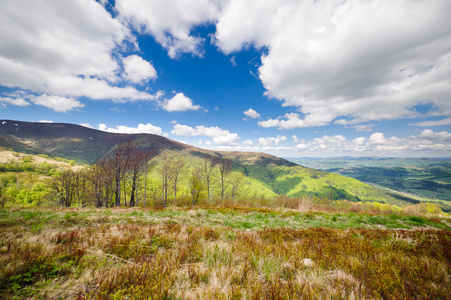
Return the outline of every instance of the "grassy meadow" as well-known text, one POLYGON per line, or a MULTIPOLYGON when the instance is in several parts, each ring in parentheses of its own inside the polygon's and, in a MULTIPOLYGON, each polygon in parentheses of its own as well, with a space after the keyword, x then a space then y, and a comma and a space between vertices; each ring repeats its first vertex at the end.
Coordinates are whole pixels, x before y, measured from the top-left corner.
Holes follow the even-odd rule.
POLYGON ((251 207, 219 202, 211 206, 154 208, 55 208, 9 209, 0 211, 0 298, 5 299, 440 299, 448 299, 451 285, 451 217, 446 214, 432 212, 435 208, 420 204, 402 208, 378 203, 354 203, 346 201, 328 202, 306 197, 299 199, 281 198, 270 207, 261 205, 251 207))
MULTIPOLYGON (((211 197, 207 197, 205 187, 200 188, 199 198, 194 207, 190 194, 190 179, 199 159, 187 159, 187 169, 178 183, 177 197, 169 187, 167 207, 162 207, 161 167, 156 161, 147 174, 141 174, 134 207, 113 207, 113 201, 96 207, 94 186, 89 185, 91 176, 83 177, 90 167, 77 166, 74 161, 40 155, 34 156, 1 150, 4 160, 0 166, 0 299, 448 299, 451 285, 451 217, 436 203, 412 203, 386 198, 386 194, 356 180, 303 167, 278 165, 272 161, 268 166, 266 160, 248 161, 250 157, 241 157, 227 175, 229 187, 221 201, 219 170, 214 168, 211 197), (57 199, 72 194, 73 201, 66 207, 57 199), (72 184, 63 185, 68 170, 72 170, 72 184), (59 187, 70 187, 72 191, 66 193, 59 187)), ((121 205, 130 204, 130 177, 123 184, 121 205)))

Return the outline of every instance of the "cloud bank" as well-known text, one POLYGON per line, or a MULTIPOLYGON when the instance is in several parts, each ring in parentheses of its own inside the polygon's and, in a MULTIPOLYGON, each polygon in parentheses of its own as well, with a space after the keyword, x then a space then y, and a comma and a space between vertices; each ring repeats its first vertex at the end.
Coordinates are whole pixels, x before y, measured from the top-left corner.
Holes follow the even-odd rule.
POLYGON ((237 145, 237 141, 240 139, 237 133, 231 133, 227 130, 224 130, 218 127, 206 127, 202 125, 196 126, 195 128, 185 125, 175 124, 173 128, 175 128, 171 132, 172 135, 181 136, 203 136, 207 137, 212 138, 213 142, 218 145, 237 145))
POLYGON ((261 57, 259 77, 265 87, 267 96, 282 101, 283 105, 297 108, 298 112, 260 122, 260 126, 287 129, 327 125, 336 120, 344 124, 353 124, 374 120, 387 120, 417 116, 414 107, 419 104, 432 103, 437 114, 451 116, 451 110, 451 49, 451 21, 449 17, 451 2, 446 0, 418 1, 391 1, 387 0, 373 1, 266 1, 232 0, 223 9, 217 23, 216 44, 225 53, 234 53, 250 46, 267 50, 261 57))
MULTIPOLYGON (((85 97, 97 100, 108 99, 120 102, 142 100, 155 100, 156 96, 130 86, 124 87, 117 84, 123 81, 139 82, 156 77, 156 72, 150 64, 138 56, 134 55, 124 58, 124 73, 121 73, 121 65, 120 52, 126 47, 136 49, 135 38, 127 27, 110 15, 99 2, 87 0, 39 0, 33 1, 17 0, 11 1, 7 0, 0 3, 0 56, 0 85, 13 89, 17 88, 28 91, 28 98, 34 98, 33 102, 51 108, 58 112, 64 112, 84 106, 74 98, 85 97), (63 103, 62 108, 55 104, 57 102, 63 103)), ((24 102, 10 102, 16 105, 24 102)))
POLYGON ((260 138, 257 146, 250 146, 254 143, 247 141, 238 146, 223 146, 218 148, 218 150, 239 151, 264 151, 278 155, 317 156, 357 155, 380 155, 391 156, 397 154, 405 156, 426 154, 433 153, 448 153, 451 149, 451 133, 446 131, 436 132, 430 129, 425 129, 418 134, 400 138, 393 136, 387 138, 382 132, 376 132, 367 137, 358 137, 351 140, 342 135, 327 135, 307 141, 296 136, 292 137, 293 146, 286 144, 287 138, 284 136, 260 138))
POLYGON ((104 131, 113 133, 117 133, 136 134, 143 133, 161 135, 165 135, 161 128, 153 125, 149 123, 145 124, 140 123, 136 128, 122 125, 116 126, 116 128, 109 128, 104 124, 99 124, 98 129, 104 131))

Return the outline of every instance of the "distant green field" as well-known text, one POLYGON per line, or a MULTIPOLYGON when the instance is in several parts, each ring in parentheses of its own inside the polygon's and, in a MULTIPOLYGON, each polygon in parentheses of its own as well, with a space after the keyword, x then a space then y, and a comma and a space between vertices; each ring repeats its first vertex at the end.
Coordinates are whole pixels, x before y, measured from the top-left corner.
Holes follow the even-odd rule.
POLYGON ((302 165, 354 178, 364 182, 371 183, 397 191, 425 198, 451 201, 451 159, 425 158, 320 158, 316 159, 290 159, 293 161, 302 165))

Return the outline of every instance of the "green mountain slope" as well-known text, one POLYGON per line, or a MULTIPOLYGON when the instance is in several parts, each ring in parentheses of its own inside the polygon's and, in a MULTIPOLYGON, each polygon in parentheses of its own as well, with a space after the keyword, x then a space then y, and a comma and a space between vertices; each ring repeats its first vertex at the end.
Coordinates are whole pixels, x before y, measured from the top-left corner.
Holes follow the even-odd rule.
POLYGON ((242 169, 244 174, 249 177, 262 182, 275 193, 292 197, 296 197, 304 195, 314 195, 321 198, 342 199, 346 199, 352 201, 375 201, 401 205, 416 201, 409 201, 409 198, 403 199, 398 199, 389 193, 376 188, 352 178, 299 166, 281 166, 271 165, 263 167, 256 165, 248 164, 250 165, 243 164, 242 169))
POLYGON ((312 167, 357 179, 361 181, 373 184, 404 193, 408 193, 416 196, 447 201, 451 201, 451 159, 433 158, 378 158, 374 157, 358 158, 353 158, 343 157, 341 158, 301 159, 293 159, 295 162, 312 167))
POLYGON ((110 151, 117 143, 133 140, 145 151, 168 149, 173 149, 180 150, 190 147, 183 144, 157 135, 149 134, 119 134, 100 131, 73 124, 53 123, 41 123, 25 122, 6 120, 0 120, 0 135, 2 135, 10 140, 14 140, 15 144, 10 143, 10 148, 16 151, 21 151, 21 147, 28 147, 34 149, 39 152, 70 159, 74 159, 82 163, 92 164, 98 159, 110 151))
MULTIPOLYGON (((14 150, 20 151, 27 147, 34 151, 76 160, 83 163, 91 164, 109 152, 119 143, 131 140, 137 144, 144 152, 155 150, 160 154, 167 151, 184 155, 188 163, 207 156, 228 159, 233 162, 233 171, 240 171, 247 177, 244 194, 249 197, 273 197, 277 195, 295 196, 308 195, 317 196, 321 198, 328 197, 335 199, 347 199, 353 201, 374 201, 398 204, 406 204, 410 202, 419 202, 408 197, 400 198, 395 197, 388 192, 373 187, 351 178, 304 167, 284 159, 267 154, 250 152, 215 152, 186 145, 157 135, 147 134, 119 134, 100 131, 73 124, 39 123, 23 122, 7 120, 0 120, 0 133, 14 150)), ((158 156, 154 161, 158 164, 160 160, 158 156)), ((156 179, 157 174, 153 174, 156 179)))

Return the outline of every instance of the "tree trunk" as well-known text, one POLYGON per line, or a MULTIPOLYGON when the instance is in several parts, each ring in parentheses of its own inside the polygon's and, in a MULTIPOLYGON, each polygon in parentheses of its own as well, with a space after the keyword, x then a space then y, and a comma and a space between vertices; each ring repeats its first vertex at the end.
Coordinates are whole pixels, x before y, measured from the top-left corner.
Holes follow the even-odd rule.
POLYGON ((177 182, 175 182, 174 185, 174 204, 176 202, 177 196, 177 182))
POLYGON ((207 184, 207 199, 210 200, 210 182, 208 179, 207 184))
POLYGON ((139 192, 140 184, 139 175, 137 179, 136 190, 136 192, 135 199, 136 197, 135 206, 138 206, 139 196, 139 192))
POLYGON ((135 184, 136 186, 135 180, 132 180, 131 196, 129 206, 130 204, 130 208, 131 207, 135 206, 135 191, 136 187, 135 184))
POLYGON ((126 207, 126 206, 127 200, 126 202, 127 197, 126 194, 127 196, 126 189, 127 178, 126 180, 125 176, 123 181, 124 197, 124 207, 126 207))
POLYGON ((121 187, 121 182, 120 178, 117 178, 116 181, 116 192, 115 203, 116 207, 120 207, 120 203, 121 187))
POLYGON ((143 204, 144 208, 146 206, 147 192, 147 174, 148 170, 147 165, 147 161, 146 163, 145 175, 144 188, 144 200, 143 204))

